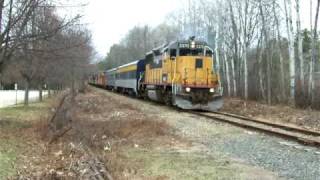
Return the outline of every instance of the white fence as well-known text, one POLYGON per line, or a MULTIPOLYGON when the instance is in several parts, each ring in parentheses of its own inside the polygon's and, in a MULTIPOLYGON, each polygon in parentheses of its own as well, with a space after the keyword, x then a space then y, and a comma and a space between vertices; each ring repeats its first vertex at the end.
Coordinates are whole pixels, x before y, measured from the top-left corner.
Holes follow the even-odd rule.
MULTIPOLYGON (((24 102, 24 96, 25 94, 23 90, 16 91, 14 90, 0 90, 0 108, 9 106, 14 105, 16 104, 16 100, 19 104, 20 103, 24 102)), ((34 102, 38 100, 39 98, 39 91, 30 91, 29 94, 29 102, 34 102)), ((47 91, 43 91, 43 96, 47 95, 47 91)))

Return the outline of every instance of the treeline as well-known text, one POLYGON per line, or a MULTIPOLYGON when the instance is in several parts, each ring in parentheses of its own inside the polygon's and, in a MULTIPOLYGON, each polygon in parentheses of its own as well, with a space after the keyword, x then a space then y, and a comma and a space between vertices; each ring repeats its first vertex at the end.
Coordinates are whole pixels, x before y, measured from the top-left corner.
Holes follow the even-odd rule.
POLYGON ((201 1, 192 1, 183 9, 176 14, 176 22, 180 22, 180 29, 207 39, 215 49, 216 59, 219 63, 224 84, 225 94, 231 96, 239 96, 245 99, 249 99, 261 100, 269 104, 276 103, 288 103, 303 107, 311 106, 319 108, 320 102, 319 95, 317 91, 320 81, 316 79, 319 69, 319 49, 318 28, 319 0, 311 0, 309 11, 314 12, 310 14, 310 20, 312 27, 303 30, 301 26, 301 2, 298 0, 293 1, 291 0, 239 0, 233 1, 229 0, 225 1, 219 0, 205 0, 201 1))
POLYGON ((111 47, 109 52, 107 56, 99 65, 101 70, 109 69, 120 65, 144 58, 145 54, 155 48, 159 46, 177 39, 179 37, 179 33, 178 28, 174 26, 170 26, 167 24, 162 24, 154 28, 147 25, 145 26, 137 26, 130 30, 125 37, 119 44, 115 44, 111 47))
MULTIPOLYGON (((269 104, 282 103, 295 105, 301 107, 307 107, 320 108, 320 76, 319 49, 320 45, 318 28, 319 6, 320 0, 310 0, 302 2, 299 0, 202 0, 190 0, 179 9, 168 17, 166 26, 174 32, 171 40, 186 38, 193 35, 205 40, 215 49, 215 58, 220 67, 220 71, 225 95, 241 97, 247 99, 263 101, 269 104), (308 3, 310 27, 301 27, 301 3, 308 3)), ((130 31, 122 43, 113 46, 106 58, 107 68, 116 65, 141 57, 143 53, 155 47, 153 43, 141 47, 145 41, 155 42, 147 36, 142 36, 133 30, 140 29, 143 33, 143 27, 137 28, 130 31)), ((165 32, 160 37, 160 44, 163 37, 167 37, 165 32)), ((160 27, 155 27, 152 31, 157 31, 160 27)))
POLYGON ((84 26, 80 24, 80 16, 76 16, 68 19, 59 17, 57 13, 57 8, 54 3, 47 0, 0 0, 0 41, 2 46, 0 48, 0 89, 2 84, 6 84, 18 83, 19 87, 25 89, 25 104, 28 105, 29 93, 30 88, 40 90, 40 100, 42 100, 42 91, 44 88, 48 90, 52 89, 56 90, 68 87, 74 92, 81 86, 86 78, 86 72, 93 50, 91 46, 91 37, 90 33, 84 26))

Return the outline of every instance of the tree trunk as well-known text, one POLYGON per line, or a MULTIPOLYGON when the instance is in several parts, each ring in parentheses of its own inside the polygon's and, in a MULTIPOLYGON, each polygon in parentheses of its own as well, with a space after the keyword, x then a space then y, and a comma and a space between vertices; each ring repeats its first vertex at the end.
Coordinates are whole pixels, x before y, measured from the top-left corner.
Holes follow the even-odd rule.
POLYGON ((266 98, 264 87, 263 72, 262 70, 263 66, 262 62, 263 54, 262 38, 262 34, 260 39, 259 37, 258 47, 260 44, 260 48, 258 57, 259 73, 258 71, 259 85, 260 89, 262 98, 265 102, 266 98))
POLYGON ((225 50, 224 54, 225 66, 226 72, 227 86, 228 92, 228 96, 231 96, 231 92, 230 81, 229 69, 229 65, 228 60, 227 53, 225 50))
POLYGON ((237 96, 237 86, 235 72, 234 61, 235 60, 231 59, 231 68, 232 74, 233 88, 233 95, 236 96, 237 96))
POLYGON ((40 84, 38 89, 39 91, 39 102, 42 102, 43 100, 43 89, 41 84, 40 84))
POLYGON ((247 0, 245 1, 244 18, 244 22, 242 32, 243 30, 242 45, 243 43, 242 49, 243 47, 243 61, 244 79, 244 92, 245 100, 248 100, 248 73, 247 56, 247 51, 248 47, 247 36, 248 31, 247 27, 248 15, 248 9, 249 3, 247 0))
POLYGON ((282 102, 286 99, 285 82, 284 68, 283 57, 281 50, 281 37, 279 21, 278 17, 276 13, 275 6, 275 0, 273 2, 273 12, 275 20, 277 33, 277 50, 279 55, 280 69, 280 97, 282 98, 280 98, 282 102))
POLYGON ((290 73, 290 98, 291 104, 295 105, 295 58, 294 45, 293 30, 292 19, 291 0, 284 0, 285 9, 286 17, 287 32, 288 36, 289 48, 289 55, 290 73))
POLYGON ((51 91, 49 83, 47 86, 48 93, 48 97, 51 97, 51 91))
POLYGON ((314 0, 310 0, 310 32, 312 32, 313 26, 313 2, 312 1, 314 0))
POLYGON ((295 0, 296 2, 296 8, 297 18, 296 22, 298 45, 298 57, 300 65, 300 83, 301 87, 300 88, 302 92, 303 95, 304 93, 304 87, 305 89, 304 80, 304 66, 303 49, 301 33, 301 29, 300 12, 300 2, 299 0, 295 0))
MULTIPOLYGON (((76 82, 75 77, 75 68, 73 67, 72 66, 71 73, 72 78, 71 83, 71 96, 72 94, 71 99, 72 103, 74 103, 76 94, 76 91, 75 82, 76 84, 75 80, 76 82)), ((73 63, 75 62, 73 61, 72 61, 73 63)))
POLYGON ((72 97, 71 98, 73 103, 75 100, 76 92, 75 85, 75 81, 73 77, 71 87, 71 91, 72 97))
POLYGON ((3 82, 2 78, 1 69, 0 71, 0 90, 3 90, 3 82))
POLYGON ((1 33, 3 29, 2 27, 3 23, 2 25, 3 21, 3 14, 4 4, 4 0, 0 0, 0 31, 1 33))
POLYGON ((237 24, 235 20, 233 8, 231 0, 228 1, 230 12, 230 16, 232 23, 233 41, 234 50, 233 55, 233 59, 231 61, 232 76, 233 82, 233 95, 236 96, 237 96, 237 81, 235 65, 235 61, 237 61, 238 63, 239 57, 239 52, 238 39, 239 37, 238 32, 237 28, 238 30, 237 24))
POLYGON ((259 4, 259 8, 262 24, 262 32, 264 36, 265 43, 266 49, 267 69, 267 101, 270 106, 271 104, 271 66, 272 56, 270 50, 269 40, 269 36, 267 32, 267 30, 263 7, 262 2, 262 0, 260 0, 259 4))
POLYGON ((24 101, 24 105, 27 106, 29 105, 29 91, 30 81, 28 80, 26 80, 25 87, 25 94, 24 101))
POLYGON ((244 74, 244 90, 245 100, 248 100, 248 75, 247 60, 247 48, 245 44, 245 47, 243 51, 244 55, 243 53, 243 58, 244 74))
MULTIPOLYGON (((217 73, 221 78, 220 73, 220 64, 219 49, 218 47, 219 45, 218 41, 219 37, 219 27, 218 27, 216 32, 215 43, 215 51, 216 59, 215 63, 216 62, 217 73)), ((219 84, 221 88, 222 83, 221 85, 221 79, 219 83, 219 84)))
POLYGON ((317 5, 316 15, 315 19, 315 23, 313 31, 312 46, 312 55, 310 63, 309 81, 309 85, 308 92, 310 98, 311 96, 311 104, 314 104, 315 99, 314 94, 315 89, 314 76, 314 69, 315 63, 317 56, 316 48, 317 36, 317 28, 318 24, 319 12, 320 0, 318 0, 317 5))
MULTIPOLYGON (((4 11, 3 13, 4 7, 4 0, 0 0, 0 33, 1 35, 0 40, 0 44, 3 44, 4 37, 2 37, 3 27, 3 17, 4 11)), ((0 73, 1 73, 3 68, 3 64, 4 58, 2 58, 3 49, 0 50, 1 55, 0 60, 0 73)))

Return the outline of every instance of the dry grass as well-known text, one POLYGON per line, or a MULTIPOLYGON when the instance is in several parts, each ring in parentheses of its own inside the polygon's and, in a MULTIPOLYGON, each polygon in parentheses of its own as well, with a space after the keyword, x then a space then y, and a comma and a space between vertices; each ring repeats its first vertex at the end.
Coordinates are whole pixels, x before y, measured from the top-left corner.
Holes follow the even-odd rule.
MULTIPOLYGON (((117 98, 111 94, 107 94, 103 91, 93 89, 89 88, 85 94, 78 94, 76 101, 68 112, 72 118, 71 124, 72 128, 69 132, 60 138, 52 144, 48 144, 48 127, 50 116, 53 112, 51 107, 56 107, 58 100, 47 102, 43 109, 39 111, 32 111, 32 116, 35 120, 19 133, 14 135, 16 137, 21 136, 25 141, 24 151, 19 155, 21 166, 18 167, 23 177, 33 179, 79 179, 81 172, 86 169, 81 169, 81 165, 86 156, 83 147, 89 147, 93 152, 104 164, 111 173, 114 179, 144 179, 148 180, 177 179, 211 179, 236 177, 235 175, 242 172, 241 168, 231 165, 228 160, 224 159, 218 155, 213 157, 203 153, 202 149, 194 151, 193 146, 189 141, 175 135, 175 130, 163 120, 158 117, 151 114, 147 114, 132 104, 117 98), (49 114, 46 116, 40 116, 45 112, 49 114)), ((20 129, 22 125, 13 125, 20 129)))
POLYGON ((19 164, 21 159, 20 155, 24 153, 28 148, 34 148, 29 145, 34 145, 35 140, 38 136, 36 131, 41 123, 49 117, 52 102, 55 99, 47 99, 40 103, 33 103, 26 107, 22 105, 14 106, 0 109, 0 179, 6 179, 6 177, 11 176, 15 174, 17 169, 22 168, 19 164))
POLYGON ((309 129, 320 130, 320 111, 313 111, 308 109, 304 110, 291 107, 283 105, 276 105, 270 106, 254 101, 244 101, 240 99, 236 98, 225 98, 225 103, 223 109, 220 110, 223 111, 250 117, 259 118, 275 122, 284 123, 290 123, 294 125, 301 126, 309 129))

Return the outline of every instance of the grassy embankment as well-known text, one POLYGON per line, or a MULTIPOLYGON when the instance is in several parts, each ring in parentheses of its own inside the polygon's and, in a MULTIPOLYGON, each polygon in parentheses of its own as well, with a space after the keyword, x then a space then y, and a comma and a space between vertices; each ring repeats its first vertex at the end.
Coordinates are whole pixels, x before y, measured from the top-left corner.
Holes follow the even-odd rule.
POLYGON ((46 116, 50 108, 51 99, 47 99, 40 103, 36 103, 30 104, 27 108, 21 105, 4 108, 0 108, 0 179, 5 179, 6 177, 14 175, 16 173, 17 163, 19 160, 19 155, 27 146, 28 140, 28 129, 32 128, 35 123, 46 116))

